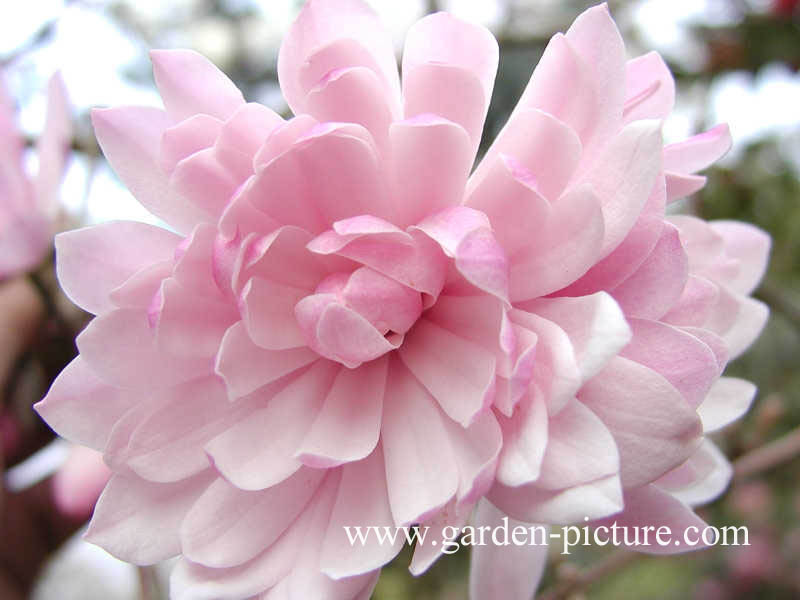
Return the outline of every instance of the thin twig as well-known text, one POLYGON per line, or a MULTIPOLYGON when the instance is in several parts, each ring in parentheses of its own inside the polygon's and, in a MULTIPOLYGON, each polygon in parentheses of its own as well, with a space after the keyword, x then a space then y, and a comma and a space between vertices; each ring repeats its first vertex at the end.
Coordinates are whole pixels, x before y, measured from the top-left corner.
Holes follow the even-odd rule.
POLYGON ((786 462, 800 457, 800 426, 786 435, 747 453, 738 458, 733 464, 734 468, 734 481, 745 479, 772 469, 786 462))

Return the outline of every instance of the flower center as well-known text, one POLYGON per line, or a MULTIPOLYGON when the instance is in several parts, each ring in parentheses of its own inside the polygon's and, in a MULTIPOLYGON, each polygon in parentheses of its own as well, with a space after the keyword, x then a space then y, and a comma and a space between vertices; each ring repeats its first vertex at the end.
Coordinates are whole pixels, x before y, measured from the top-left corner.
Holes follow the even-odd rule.
POLYGON ((295 315, 309 346, 321 355, 353 368, 399 347, 405 334, 409 331, 421 314, 423 306, 420 293, 368 267, 361 267, 350 273, 342 272, 333 273, 320 282, 314 293, 300 300, 295 307, 295 315))

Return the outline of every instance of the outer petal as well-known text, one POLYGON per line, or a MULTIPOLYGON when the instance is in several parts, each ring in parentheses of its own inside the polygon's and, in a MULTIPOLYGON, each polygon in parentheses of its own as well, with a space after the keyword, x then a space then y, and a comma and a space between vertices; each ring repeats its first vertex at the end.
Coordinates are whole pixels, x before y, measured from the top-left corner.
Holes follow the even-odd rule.
POLYGON ((713 221, 710 227, 724 239, 726 255, 739 260, 739 270, 736 278, 725 282, 732 290, 742 294, 749 294, 755 289, 765 273, 768 262, 771 243, 770 236, 763 231, 749 224, 733 221, 713 221))
POLYGON ((348 67, 363 66, 370 68, 381 78, 387 98, 397 107, 399 103, 399 81, 394 53, 390 37, 372 10, 360 0, 333 1, 329 0, 315 0, 307 3, 283 40, 278 59, 278 73, 283 94, 295 114, 306 112, 305 98, 309 91, 324 77, 332 71, 348 67))
MULTIPOLYGON (((511 600, 528 600, 532 598, 541 580, 546 563, 548 548, 547 544, 534 544, 526 535, 527 544, 508 544, 500 545, 491 543, 474 546, 471 553, 470 574, 470 600, 494 600, 500 598, 511 600)), ((503 513, 487 501, 482 499, 475 513, 475 528, 489 526, 494 531, 502 527, 513 533, 518 527, 530 533, 531 524, 506 517, 503 513)))
POLYGON ((651 52, 626 62, 626 97, 623 114, 626 123, 641 119, 664 119, 670 114, 674 106, 675 98, 675 84, 674 79, 668 67, 661 56, 656 52, 651 52))
POLYGON ((134 476, 117 474, 112 477, 96 505, 94 515, 85 536, 87 540, 100 546, 116 557, 135 564, 152 564, 179 554, 181 549, 178 533, 180 524, 190 507, 209 485, 214 477, 209 470, 190 479, 170 484, 151 483, 134 476))
POLYGON ((406 101, 406 117, 426 112, 436 113, 456 121, 466 129, 472 141, 473 153, 480 141, 483 123, 490 101, 499 58, 499 49, 494 36, 485 28, 462 21, 446 13, 439 12, 421 19, 410 28, 406 35, 402 66, 403 78, 403 95, 406 101), (415 71, 419 66, 432 65, 454 67, 472 75, 481 86, 483 93, 480 99, 470 96, 463 96, 460 88, 446 85, 447 79, 440 79, 438 85, 426 78, 423 71, 415 75, 415 71), (465 102, 475 103, 462 108, 464 119, 452 119, 452 107, 465 102))
POLYGON ((120 390, 101 381, 82 357, 78 356, 58 375, 45 398, 33 407, 49 425, 63 437, 73 442, 91 447, 97 450, 102 450, 115 423, 136 401, 137 395, 120 390))
POLYGON ((401 526, 421 521, 443 506, 456 494, 459 482, 458 467, 434 399, 399 361, 393 360, 390 365, 382 426, 382 438, 385 460, 387 481, 390 504, 395 523, 401 526))
POLYGON ((732 466, 716 446, 706 439, 694 454, 681 466, 659 479, 655 484, 660 488, 670 493, 679 500, 691 506, 696 506, 712 501, 725 491, 729 484, 733 473, 732 466))
POLYGON ((703 424, 704 432, 708 433, 716 431, 728 425, 746 413, 752 403, 756 393, 756 387, 751 382, 736 378, 728 377, 721 377, 712 387, 709 393, 697 409, 703 424))
POLYGON ((155 80, 167 111, 174 121, 181 120, 200 113, 223 119, 230 117, 244 102, 241 92, 216 66, 203 56, 191 50, 153 50, 151 54, 155 80))
POLYGON ((69 102, 64 84, 60 74, 56 73, 48 83, 48 92, 47 113, 45 126, 37 145, 37 154, 39 166, 35 183, 36 204, 49 218, 57 209, 59 188, 69 150, 69 139, 71 135, 72 127, 69 102))
POLYGON ((133 107, 92 110, 92 121, 97 138, 105 156, 117 174, 140 203, 155 215, 182 232, 189 232, 198 222, 212 222, 211 216, 185 202, 169 187, 167 175, 160 170, 159 155, 161 137, 172 122, 165 112, 156 108, 133 107))
POLYGON ((687 459, 699 444, 702 428, 697 414, 672 385, 654 371, 624 358, 615 357, 602 372, 583 386, 578 398, 598 415, 614 436, 620 453, 622 481, 626 488, 649 483, 687 459))
POLYGON ((732 142, 728 125, 723 124, 715 127, 708 131, 692 137, 682 142, 669 145, 664 148, 664 162, 663 166, 665 171, 681 174, 690 174, 703 170, 718 160, 730 149, 732 142))
POLYGON ((524 397, 519 403, 512 417, 497 416, 503 432, 503 443, 498 462, 496 477, 498 482, 504 486, 515 487, 527 484, 538 479, 541 471, 541 464, 546 450, 548 438, 548 421, 547 408, 540 395, 534 396, 532 391, 531 395, 524 397))
POLYGON ((107 312, 115 308, 109 297, 112 290, 122 284, 136 272, 155 263, 172 258, 180 240, 178 236, 162 228, 130 221, 114 221, 104 224, 65 232, 56 236, 57 272, 60 284, 71 300, 86 310, 95 314, 107 312))

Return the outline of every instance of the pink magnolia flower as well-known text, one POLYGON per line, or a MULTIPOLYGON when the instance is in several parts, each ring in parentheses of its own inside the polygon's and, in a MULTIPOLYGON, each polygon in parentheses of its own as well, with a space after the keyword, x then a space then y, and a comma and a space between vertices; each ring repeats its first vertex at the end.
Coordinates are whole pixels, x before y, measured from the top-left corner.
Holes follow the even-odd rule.
MULTIPOLYGON (((420 574, 440 556, 445 528, 511 522, 559 524, 607 519, 679 527, 700 522, 688 506, 724 488, 726 463, 702 436, 744 412, 754 390, 745 382, 719 378, 727 358, 753 341, 767 316, 762 305, 746 297, 763 273, 769 238, 748 225, 665 217, 666 202, 701 187, 700 171, 728 148, 727 129, 716 130, 663 149, 660 122, 673 106, 674 84, 662 60, 653 54, 626 62, 622 40, 604 5, 583 13, 566 34, 554 36, 508 124, 471 174, 497 66, 498 46, 488 31, 441 13, 421 19, 407 34, 400 82, 390 40, 371 11, 357 0, 311 0, 285 38, 278 61, 281 86, 295 117, 287 121, 262 106, 247 103, 226 76, 193 51, 156 51, 151 58, 165 110, 129 107, 94 112, 95 131, 109 161, 139 200, 175 230, 121 221, 63 234, 57 239, 59 281, 74 301, 97 316, 77 340, 80 355, 60 376, 38 410, 63 436, 103 451, 114 473, 96 508, 87 538, 127 561, 143 564, 182 555, 172 577, 173 598, 369 598, 380 567, 398 554, 403 541, 349 544, 344 526, 428 526, 429 536, 415 548, 410 571, 420 574)), ((528 598, 535 588, 545 562, 542 546, 485 546, 473 549, 472 598, 528 598)))
POLYGON ((23 142, 15 122, 13 101, 0 83, 0 280, 24 272, 36 265, 44 256, 52 244, 53 224, 58 205, 58 194, 71 132, 71 123, 65 89, 61 78, 57 75, 50 80, 48 88, 47 121, 37 144, 39 168, 35 178, 29 178, 23 164, 23 142))

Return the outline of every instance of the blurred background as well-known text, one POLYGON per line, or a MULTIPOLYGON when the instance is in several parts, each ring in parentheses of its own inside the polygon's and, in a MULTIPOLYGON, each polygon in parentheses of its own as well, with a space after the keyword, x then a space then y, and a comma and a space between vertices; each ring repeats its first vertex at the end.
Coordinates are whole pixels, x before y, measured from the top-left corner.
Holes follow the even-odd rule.
MULTIPOLYGON (((630 57, 652 50, 660 51, 670 65, 678 82, 678 104, 664 131, 667 141, 677 141, 720 122, 730 123, 735 149, 710 172, 707 188, 679 207, 708 219, 741 219, 769 231, 774 243, 769 271, 757 295, 773 308, 767 330, 752 349, 728 367, 727 373, 754 381, 760 392, 749 415, 723 432, 718 441, 737 467, 732 485, 724 497, 699 511, 712 525, 748 525, 751 546, 721 548, 672 558, 651 558, 586 547, 568 557, 553 553, 542 588, 545 598, 630 598, 673 599, 800 598, 800 435, 800 151, 800 8, 798 0, 611 0, 611 11, 623 31, 630 57)), ((73 106, 74 129, 62 200, 61 229, 121 218, 156 222, 120 184, 96 147, 88 117, 90 107, 126 104, 160 105, 146 52, 151 48, 190 47, 208 56, 242 89, 246 97, 288 115, 276 79, 276 58, 281 38, 302 4, 299 0, 29 0, 0 6, 0 67, 9 95, 15 99, 26 145, 33 146, 44 125, 47 79, 59 69, 73 106)), ((5 465, 6 508, 10 500, 54 472, 70 452, 63 443, 45 446, 53 436, 30 409, 74 352, 73 338, 87 317, 56 296, 12 362, 5 380, 0 427, 5 465)), ((506 120, 551 34, 564 30, 590 2, 549 0, 368 0, 381 15, 401 52, 405 29, 426 13, 444 9, 489 27, 500 41, 501 62, 483 141, 491 140, 506 120)), ((77 519, 38 550, 28 570, 34 572, 33 599, 125 600, 166 598, 167 565, 135 570, 76 537, 54 550, 81 522, 77 519)), ((408 551, 384 570, 373 598, 380 600, 466 598, 468 551, 440 560, 424 578, 414 579, 407 571, 408 551)), ((53 292, 51 257, 36 270, 39 283, 53 292)), ((6 547, 27 543, 5 522, 0 538, 6 547)))

